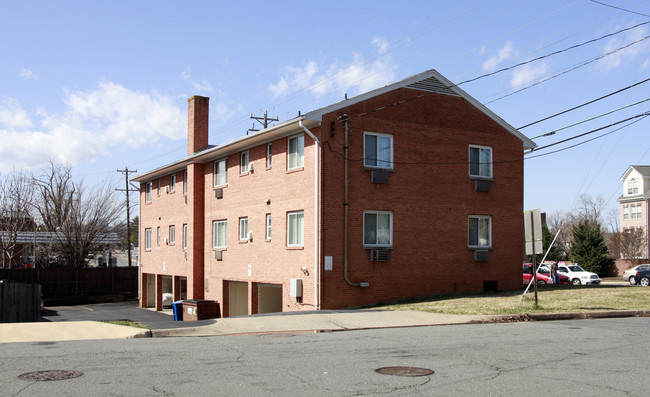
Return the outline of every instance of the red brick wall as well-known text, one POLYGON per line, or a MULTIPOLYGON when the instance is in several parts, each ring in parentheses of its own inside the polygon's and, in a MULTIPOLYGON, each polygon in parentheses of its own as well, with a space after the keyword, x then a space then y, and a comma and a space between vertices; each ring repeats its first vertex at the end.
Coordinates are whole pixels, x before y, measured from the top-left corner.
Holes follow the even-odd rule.
POLYGON ((360 114, 422 93, 403 89, 323 117, 322 126, 335 122, 334 135, 323 136, 323 195, 324 217, 323 255, 333 257, 333 271, 325 272, 323 309, 347 307, 416 296, 441 293, 482 290, 484 281, 498 281, 498 289, 520 288, 523 220, 523 166, 521 161, 501 163, 505 161, 522 159, 523 143, 461 98, 434 94, 397 106, 355 117, 360 114), (395 170, 389 173, 389 184, 374 184, 370 182, 370 171, 363 168, 363 131, 393 134, 395 170), (368 249, 363 249, 363 210, 393 211, 393 249, 387 262, 370 262, 368 249), (368 288, 351 287, 345 282, 343 274, 343 226, 344 162, 342 157, 344 137, 343 123, 335 121, 346 112, 350 117, 349 152, 349 277, 352 282, 365 281, 371 283, 368 288), (473 180, 468 177, 468 144, 491 146, 494 154, 493 181, 488 192, 475 192, 473 180), (492 215, 492 248, 487 262, 475 262, 472 250, 467 247, 468 215, 492 215))

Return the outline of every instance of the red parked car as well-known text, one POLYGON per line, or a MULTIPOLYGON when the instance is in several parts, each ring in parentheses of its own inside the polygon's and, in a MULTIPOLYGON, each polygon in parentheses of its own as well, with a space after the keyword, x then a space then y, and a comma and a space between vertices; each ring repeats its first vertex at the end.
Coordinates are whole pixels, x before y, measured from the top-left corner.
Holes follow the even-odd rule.
MULTIPOLYGON (((543 265, 538 267, 537 276, 537 284, 542 285, 549 284, 550 274, 550 270, 547 266, 543 265)), ((533 276, 532 265, 531 263, 523 263, 523 284, 528 285, 530 281, 533 276)), ((571 284, 571 283, 568 277, 558 272, 559 284, 571 284)))

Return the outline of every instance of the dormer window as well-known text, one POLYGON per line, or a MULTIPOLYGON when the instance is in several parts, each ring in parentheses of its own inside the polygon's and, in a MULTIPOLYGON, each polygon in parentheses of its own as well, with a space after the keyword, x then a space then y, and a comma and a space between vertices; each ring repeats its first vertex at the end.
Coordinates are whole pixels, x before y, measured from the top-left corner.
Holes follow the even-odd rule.
POLYGON ((638 186, 638 182, 637 180, 633 178, 628 183, 628 189, 627 194, 629 195, 633 195, 638 194, 639 191, 638 186))

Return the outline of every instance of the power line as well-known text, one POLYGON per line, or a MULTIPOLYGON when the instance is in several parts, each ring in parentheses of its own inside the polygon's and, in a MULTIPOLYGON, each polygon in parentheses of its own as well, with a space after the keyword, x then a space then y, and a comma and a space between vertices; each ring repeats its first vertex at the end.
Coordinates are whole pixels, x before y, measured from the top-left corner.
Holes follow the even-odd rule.
POLYGON ((550 119, 580 108, 590 104, 627 90, 634 87, 645 83, 650 81, 650 78, 644 80, 615 91, 600 97, 584 103, 574 107, 552 115, 538 120, 518 128, 518 130, 531 126, 550 119))
POLYGON ((647 17, 650 17, 650 15, 645 14, 637 12, 623 8, 615 6, 598 1, 594 0, 589 0, 594 3, 595 3, 608 7, 620 10, 625 12, 634 14, 647 17))

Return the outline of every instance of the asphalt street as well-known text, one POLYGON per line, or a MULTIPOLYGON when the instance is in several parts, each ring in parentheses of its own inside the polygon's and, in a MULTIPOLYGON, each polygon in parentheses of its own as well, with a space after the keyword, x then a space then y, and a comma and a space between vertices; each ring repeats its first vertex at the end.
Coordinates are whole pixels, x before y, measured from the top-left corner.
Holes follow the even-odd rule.
POLYGON ((24 343, 3 344, 0 365, 0 396, 169 396, 173 395, 216 396, 335 396, 384 395, 407 396, 457 395, 508 396, 533 395, 560 396, 648 396, 648 386, 643 375, 648 362, 645 344, 650 317, 630 318, 454 325, 315 333, 288 333, 190 338, 144 338, 136 339, 24 343), (65 380, 43 381, 24 375, 53 369, 76 377, 65 380))

